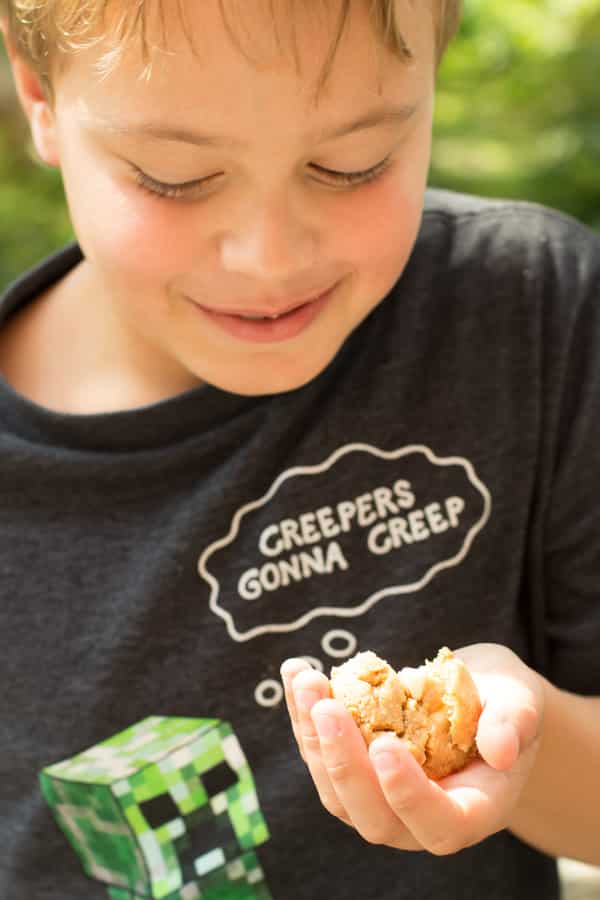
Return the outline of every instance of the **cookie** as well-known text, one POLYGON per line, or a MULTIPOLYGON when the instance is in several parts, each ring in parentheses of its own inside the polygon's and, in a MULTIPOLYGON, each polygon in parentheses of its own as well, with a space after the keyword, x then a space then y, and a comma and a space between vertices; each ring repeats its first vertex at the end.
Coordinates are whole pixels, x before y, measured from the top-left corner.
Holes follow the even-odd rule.
POLYGON ((447 647, 442 647, 434 660, 416 668, 405 668, 397 672, 386 662, 370 651, 361 652, 331 672, 332 695, 344 704, 355 720, 367 744, 383 733, 394 733, 406 743, 410 751, 431 779, 440 779, 463 768, 469 761, 478 755, 475 740, 478 722, 482 707, 477 689, 467 668, 447 647))

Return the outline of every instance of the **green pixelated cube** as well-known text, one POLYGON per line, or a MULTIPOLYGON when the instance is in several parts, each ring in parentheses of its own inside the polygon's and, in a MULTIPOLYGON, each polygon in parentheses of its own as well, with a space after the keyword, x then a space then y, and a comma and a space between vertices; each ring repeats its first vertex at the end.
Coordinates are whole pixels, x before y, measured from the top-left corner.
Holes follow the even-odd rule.
POLYGON ((44 769, 40 776, 42 791, 55 819, 79 857, 87 876, 106 885, 111 900, 221 900, 252 900, 269 896, 261 869, 253 849, 268 839, 268 830, 260 809, 252 775, 239 743, 229 724, 219 720, 151 717, 70 759, 44 769))
MULTIPOLYGON (((195 900, 199 898, 206 900, 273 900, 264 880, 264 875, 254 852, 249 851, 223 869, 215 873, 213 877, 205 880, 201 888, 195 884, 190 884, 170 896, 167 900, 195 900)), ((125 889, 108 888, 109 900, 134 900, 140 896, 125 889)))

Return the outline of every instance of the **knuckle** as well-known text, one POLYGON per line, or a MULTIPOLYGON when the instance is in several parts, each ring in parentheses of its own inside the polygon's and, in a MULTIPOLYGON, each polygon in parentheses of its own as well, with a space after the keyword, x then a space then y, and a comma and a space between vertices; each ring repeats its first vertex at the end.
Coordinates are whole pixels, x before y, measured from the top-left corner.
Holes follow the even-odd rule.
POLYGON ((348 820, 346 811, 337 798, 319 790, 319 795, 320 801, 326 811, 336 818, 340 819, 348 824, 348 820))
POLYGON ((533 740, 538 735, 540 726, 540 717, 537 708, 531 704, 522 709, 520 715, 519 730, 525 741, 528 743, 533 740))
POLYGON ((449 856, 459 851, 461 845, 459 845, 454 836, 447 834, 438 834, 427 844, 427 849, 433 856, 449 856))
POLYGON ((332 783, 337 786, 343 786, 351 780, 353 771, 351 764, 345 761, 340 761, 338 762, 331 762, 326 765, 327 773, 332 783))
POLYGON ((298 720, 294 715, 289 717, 293 734, 297 739, 300 732, 298 720))
POLYGON ((300 731, 296 723, 293 723, 293 730, 292 728, 294 738, 301 752, 302 750, 302 736, 300 731))
POLYGON ((392 807, 397 816, 401 818, 414 815, 418 812, 422 804, 422 798, 414 791, 401 790, 403 791, 390 792, 391 802, 392 807))
POLYGON ((300 742, 298 745, 298 751, 301 758, 306 767, 307 765, 308 767, 308 763, 306 755, 304 749, 301 744, 300 742))
POLYGON ((360 836, 370 845, 385 845, 389 843, 389 835, 385 834, 383 830, 377 826, 373 827, 364 827, 359 832, 360 836))
POLYGON ((300 734, 300 741, 306 755, 307 754, 317 755, 320 754, 320 743, 316 733, 308 731, 302 731, 300 734))

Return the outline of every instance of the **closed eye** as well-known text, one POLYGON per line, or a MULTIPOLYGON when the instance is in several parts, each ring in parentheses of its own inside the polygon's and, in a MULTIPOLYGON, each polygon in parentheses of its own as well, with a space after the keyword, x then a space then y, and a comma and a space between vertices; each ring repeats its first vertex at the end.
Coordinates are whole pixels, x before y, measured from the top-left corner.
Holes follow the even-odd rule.
MULTIPOLYGON (((193 195, 200 195, 218 175, 182 183, 168 183, 157 181, 135 166, 134 167, 136 182, 142 189, 152 194, 171 199, 187 199, 193 195)), ((366 170, 351 172, 340 172, 317 166, 312 166, 316 171, 334 184, 351 187, 373 182, 385 172, 391 163, 391 157, 388 156, 378 164, 366 170)))
POLYGON ((372 181, 381 175, 389 166, 392 158, 388 156, 378 164, 366 170, 355 172, 339 172, 322 168, 323 167, 315 167, 321 172, 338 183, 347 184, 360 184, 372 181))

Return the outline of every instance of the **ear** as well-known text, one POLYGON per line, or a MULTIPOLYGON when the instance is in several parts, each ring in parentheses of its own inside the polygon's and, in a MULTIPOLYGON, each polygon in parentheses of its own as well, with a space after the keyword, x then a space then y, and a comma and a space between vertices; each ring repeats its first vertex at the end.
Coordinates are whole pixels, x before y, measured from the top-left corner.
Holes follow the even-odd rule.
POLYGON ((59 157, 55 129, 55 117, 51 101, 40 78, 14 46, 9 35, 7 24, 4 20, 0 20, 0 30, 3 34, 6 48, 13 74, 16 91, 21 105, 29 124, 35 149, 42 162, 50 166, 59 167, 59 157))

